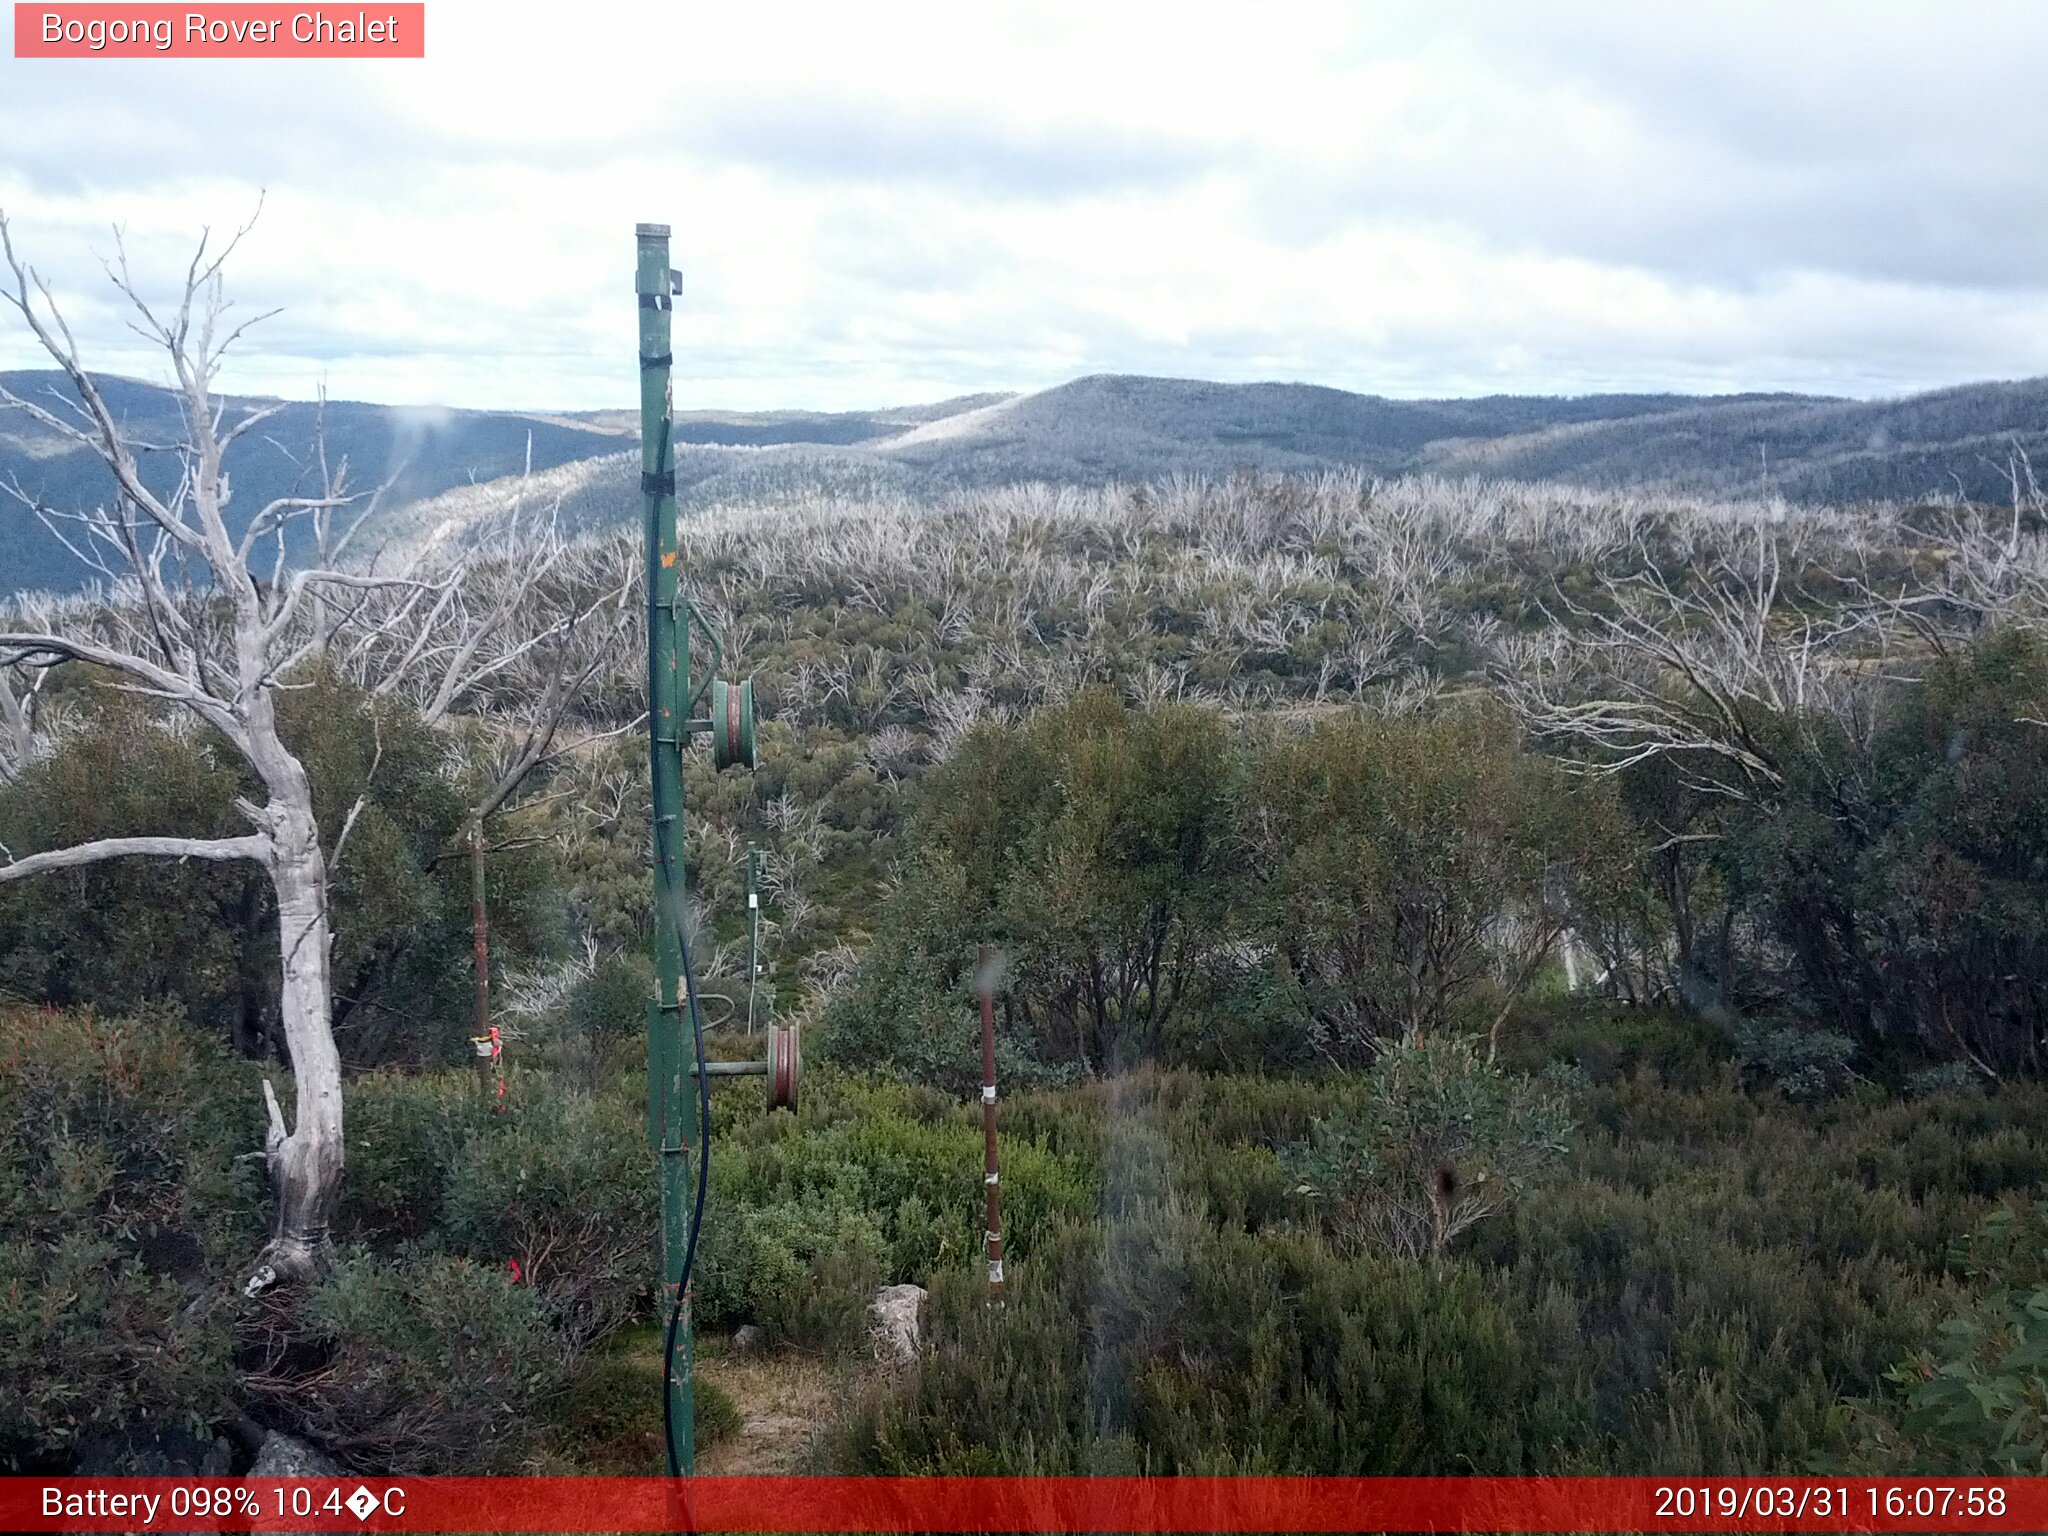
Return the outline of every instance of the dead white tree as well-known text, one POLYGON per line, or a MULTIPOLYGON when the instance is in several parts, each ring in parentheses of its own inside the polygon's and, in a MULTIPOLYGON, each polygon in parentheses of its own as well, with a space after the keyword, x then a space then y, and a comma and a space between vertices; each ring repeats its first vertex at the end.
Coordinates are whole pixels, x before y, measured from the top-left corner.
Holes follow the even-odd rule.
POLYGON ((119 259, 109 274, 140 320, 134 324, 167 358, 184 419, 176 486, 161 494, 142 476, 139 444, 109 408, 47 283, 17 256, 6 219, 0 216, 0 248, 11 279, 4 297, 69 383, 74 399, 43 404, 0 390, 0 402, 98 456, 112 477, 113 502, 87 513, 46 507, 14 486, 17 495, 113 586, 114 602, 84 611, 62 630, 0 629, 0 661, 37 670, 72 660, 104 668, 130 690, 186 709, 229 742, 263 788, 263 800, 237 800, 250 832, 225 838, 150 836, 111 838, 22 855, 0 865, 0 882, 128 856, 255 861, 269 876, 279 913, 282 1025, 293 1074, 294 1116, 289 1125, 267 1077, 263 1089, 269 1125, 265 1147, 276 1206, 271 1239, 246 1282, 251 1294, 283 1279, 314 1276, 326 1262, 328 1223, 344 1161, 340 1065, 331 1027, 328 873, 306 770, 278 734, 276 693, 311 644, 299 622, 308 594, 385 584, 390 580, 315 568, 261 581, 254 569, 267 540, 293 518, 353 503, 340 472, 302 494, 274 499, 233 532, 224 457, 230 446, 282 407, 248 409, 234 419, 212 390, 221 359, 252 321, 229 328, 220 271, 247 227, 211 256, 203 238, 185 274, 175 308, 159 315, 119 259))
POLYGON ((340 1064, 334 1036, 328 877, 363 803, 349 811, 332 848, 323 847, 307 771, 278 732, 277 694, 315 664, 356 679, 373 695, 407 694, 437 721, 460 703, 514 722, 502 735, 516 743, 469 816, 477 825, 504 806, 553 752, 568 711, 630 625, 621 555, 581 552, 552 536, 489 565, 467 551, 434 570, 333 566, 378 499, 349 491, 346 462, 330 466, 317 433, 296 488, 242 519, 232 515, 227 450, 283 407, 232 409, 212 391, 224 355, 255 320, 230 326, 221 272, 248 227, 212 254, 204 237, 169 310, 151 306, 119 253, 108 275, 137 318, 132 324, 167 360, 184 427, 176 444, 142 443, 109 408, 47 283, 17 255, 5 217, 0 217, 6 300, 70 386, 33 400, 0 389, 0 403, 96 456, 111 475, 111 501, 90 511, 50 506, 18 482, 0 487, 67 545, 103 583, 97 601, 21 604, 0 619, 0 754, 19 761, 32 745, 26 701, 51 667, 77 661, 105 669, 123 689, 186 711, 232 746, 263 792, 235 804, 251 831, 235 837, 127 836, 0 857, 0 882, 130 856, 253 861, 265 870, 279 911, 279 1021, 294 1085, 290 1122, 269 1079, 262 1084, 268 1123, 265 1151, 275 1203, 272 1236, 245 1279, 248 1293, 318 1275, 329 1258, 328 1224, 345 1161, 340 1064), (316 564, 292 570, 285 559, 286 532, 309 523, 316 564), (144 455, 169 454, 175 478, 142 473, 144 455), (543 585, 561 601, 538 600, 543 585))
POLYGON ((1850 585, 1887 619, 1898 623, 1930 650, 1945 655, 1989 629, 2006 624, 2038 634, 2048 629, 2048 492, 2043 492, 2026 451, 2016 443, 2006 469, 2011 489, 2009 509, 1962 501, 1935 510, 1922 524, 1897 527, 1897 541, 1915 557, 1913 570, 1887 584, 1868 578, 1852 578, 1850 585))
POLYGON ((48 672, 14 665, 0 668, 0 781, 14 777, 33 759, 36 749, 35 720, 37 697, 48 672))
MULTIPOLYGON (((496 760, 490 778, 464 818, 464 835, 504 810, 527 783, 569 745, 589 742, 590 731, 565 744, 563 729, 584 700, 584 689, 614 674, 630 649, 639 616, 631 600, 639 580, 637 553, 626 540, 567 540, 556 526, 556 505, 530 515, 522 507, 524 478, 510 484, 506 509, 484 529, 489 543, 474 544, 431 582, 414 577, 393 582, 367 598, 354 616, 354 635, 330 651, 339 670, 375 696, 406 699, 429 726, 445 724, 460 711, 478 719, 491 732, 496 760)), ((632 729, 644 715, 595 733, 604 737, 632 729)))

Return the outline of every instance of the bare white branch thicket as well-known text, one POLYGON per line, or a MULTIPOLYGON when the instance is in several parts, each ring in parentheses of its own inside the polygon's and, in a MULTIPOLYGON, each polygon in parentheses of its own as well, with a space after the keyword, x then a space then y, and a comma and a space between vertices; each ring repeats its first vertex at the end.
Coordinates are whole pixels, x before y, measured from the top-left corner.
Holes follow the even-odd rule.
POLYGON ((603 949, 595 935, 584 933, 580 953, 565 961, 545 965, 529 970, 515 970, 505 974, 500 991, 499 1007, 503 1014, 514 1019, 535 1020, 547 1017, 561 1007, 576 988, 596 973, 603 949))
POLYGON ((441 724, 460 711, 485 722, 496 758, 480 796, 469 809, 456 842, 512 804, 521 789, 571 745, 630 728, 638 720, 600 731, 564 732, 591 684, 618 671, 630 650, 639 615, 632 598, 640 576, 634 553, 624 541, 567 540, 558 529, 559 500, 540 508, 527 506, 528 476, 511 481, 496 515, 481 522, 480 537, 404 585, 376 592, 353 617, 348 637, 327 649, 337 668, 376 695, 407 699, 427 724, 441 724))
POLYGON ((914 731, 903 725, 889 725, 876 732, 867 744, 866 757, 878 776, 891 785, 902 780, 924 755, 925 747, 923 739, 914 731))
POLYGON ((1915 583, 1872 595, 1932 647, 1945 651, 1954 637, 2004 623, 2038 631, 2048 629, 2048 495, 2039 486, 2029 457, 2016 445, 2008 466, 2012 497, 2007 511, 1962 502, 1940 509, 1929 527, 1902 529, 1903 535, 1925 550, 1931 570, 1915 583))
POLYGON ((1816 713, 1852 724, 1862 690, 1849 642, 1872 633, 1866 614, 1852 612, 1820 618, 1789 612, 1781 597, 1783 563, 1778 540, 1753 531, 1693 579, 1673 582, 1642 543, 1627 574, 1601 576, 1597 604, 1556 598, 1554 644, 1523 647, 1497 675, 1503 693, 1533 734, 1569 749, 1593 772, 1612 773, 1654 757, 1668 758, 1699 791, 1745 799, 1760 799, 1784 784, 1783 746, 1772 737, 1775 724, 1798 728, 1816 713))

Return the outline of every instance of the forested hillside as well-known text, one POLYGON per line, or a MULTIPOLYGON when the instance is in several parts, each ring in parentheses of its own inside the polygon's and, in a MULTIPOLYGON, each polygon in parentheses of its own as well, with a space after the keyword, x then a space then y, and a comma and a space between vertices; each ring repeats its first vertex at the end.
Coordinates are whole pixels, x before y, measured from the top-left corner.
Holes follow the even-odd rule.
MULTIPOLYGON (((2048 1438, 2007 1351, 2036 1338, 2048 979, 2048 534, 2039 507, 1817 507, 1348 475, 960 493, 932 504, 833 498, 684 519, 689 598, 762 702, 760 767, 718 774, 701 745, 686 760, 694 939, 715 1055, 744 1057, 746 847, 761 850, 772 1014, 802 1027, 811 1069, 794 1118, 721 1087, 698 1303, 703 1444, 749 1445, 750 1392, 811 1382, 814 1406, 780 1464, 852 1471, 1711 1472, 2033 1468, 2048 1438), (972 957, 981 942, 1003 946, 999 1031, 1009 1307, 983 1308, 972 957), (881 1282, 929 1285, 928 1346, 907 1368, 871 1366, 865 1305, 881 1282)), ((261 1077, 277 1080, 276 914, 245 865, 103 863, 0 886, 0 1456, 19 1469, 240 1466, 265 1431, 288 1429, 356 1469, 646 1471, 658 1465, 660 1398, 650 1363, 655 1203, 644 1128, 650 882, 637 646, 597 650, 544 764, 492 818, 485 851, 494 1016, 506 1035, 504 1107, 473 1056, 467 816, 523 749, 551 614, 582 611, 634 556, 625 540, 523 552, 505 528, 463 589, 477 614, 525 568, 545 567, 523 622, 481 637, 454 694, 433 666, 375 691, 424 606, 386 593, 378 645, 315 648, 281 708, 335 854, 336 998, 349 1141, 330 1272, 309 1290, 247 1302, 234 1286, 263 1232, 261 1077)), ((231 830, 242 772, 216 739, 74 662, 13 671, 0 840, 16 858, 88 837, 231 830)), ((86 606, 44 605, 38 622, 107 625, 86 606)))

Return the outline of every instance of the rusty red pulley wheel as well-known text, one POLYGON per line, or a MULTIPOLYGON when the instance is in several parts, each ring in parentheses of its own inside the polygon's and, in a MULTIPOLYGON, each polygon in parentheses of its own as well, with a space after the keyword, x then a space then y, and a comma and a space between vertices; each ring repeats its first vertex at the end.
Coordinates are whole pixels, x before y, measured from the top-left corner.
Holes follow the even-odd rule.
POLYGON ((770 1109, 796 1110, 801 1066, 798 1030, 795 1026, 771 1026, 769 1030, 768 1053, 768 1105, 770 1109))

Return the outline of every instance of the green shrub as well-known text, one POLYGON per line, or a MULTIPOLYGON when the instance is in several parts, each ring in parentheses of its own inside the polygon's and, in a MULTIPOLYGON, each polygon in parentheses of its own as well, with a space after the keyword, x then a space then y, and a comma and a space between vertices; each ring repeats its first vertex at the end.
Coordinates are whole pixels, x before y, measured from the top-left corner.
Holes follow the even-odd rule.
POLYGON ((744 1426, 744 1414, 728 1390, 699 1373, 691 1381, 695 1448, 701 1452, 729 1438, 744 1426))
POLYGON ((487 1091, 474 1070, 457 1069, 422 1073, 382 1070, 354 1078, 346 1088, 347 1165, 337 1209, 336 1228, 340 1235, 365 1243, 426 1239, 442 1225, 446 1187, 476 1138, 490 1131, 494 1111, 487 1091))
MULTIPOLYGON (((137 859, 86 865, 0 886, 0 996, 118 1013, 168 1003, 225 1038, 251 1038, 272 989, 263 969, 246 964, 259 940, 268 945, 269 971, 276 970, 275 923, 265 926, 265 879, 256 865, 137 859)), ((238 779, 199 733, 169 730, 144 702, 103 687, 79 684, 70 693, 82 723, 0 788, 0 843, 19 854, 101 837, 163 833, 221 837, 245 830, 233 809, 238 779)))
POLYGON ((644 954, 637 952, 607 955, 570 993, 565 1005, 566 1025, 571 1032, 599 1046, 619 1038, 644 1032, 653 988, 651 973, 644 954))
POLYGON ((223 1045, 175 1019, 98 1020, 89 1014, 0 1007, 0 1467, 63 1469, 85 1439, 178 1424, 207 1439, 233 1388, 233 1278, 263 1241, 260 1166, 245 1156, 261 1144, 255 1069, 230 1057, 223 1045))
POLYGON ((1448 1033, 1384 1044, 1365 1079, 1365 1099, 1356 1112, 1324 1118, 1288 1161, 1334 1237, 1347 1246, 1414 1256, 1440 1255, 1465 1229, 1508 1208, 1530 1179, 1568 1152, 1574 1125, 1561 1099, 1531 1082, 1514 1080, 1486 1062, 1473 1039, 1448 1033))
MULTIPOLYGON (((1638 1474, 1805 1472, 1854 1445, 1850 1408, 1972 1292, 1945 1256, 1994 1200, 2048 1180, 2048 1146, 2031 1130, 2048 1112, 2048 1094, 2028 1085, 1902 1101, 1859 1090, 1813 1105, 1744 1091, 1705 1026, 1664 1018, 1574 1090, 1574 1145, 1507 1210, 1431 1261, 1340 1249, 1288 1218, 1289 1185, 1269 1210, 1274 1150, 1306 1139, 1318 1120, 1369 1121, 1374 1089, 1361 1079, 1255 1079, 1148 1073, 1006 1102, 1005 1124, 1081 1166, 1103 1194, 1094 1210, 1058 1220, 1012 1268, 1009 1307, 989 1315, 971 1263, 933 1276, 932 1354, 904 1378, 851 1408, 831 1445, 840 1469, 859 1472, 1334 1471, 1638 1474)), ((1573 1029, 1595 1027, 1589 1004, 1573 1029)))
POLYGON ((663 1454, 663 1403, 658 1330, 646 1329, 617 1335, 603 1350, 588 1353, 577 1362, 573 1376, 554 1416, 559 1442, 575 1464, 596 1471, 644 1469, 659 1465, 663 1454), (651 1346, 644 1335, 655 1334, 651 1346))
POLYGON ((858 1209, 819 1199, 717 1209, 707 1214, 694 1290, 698 1317, 704 1326, 729 1327, 751 1321, 776 1339, 831 1353, 855 1348, 866 1335, 868 1304, 884 1272, 885 1243, 878 1221, 858 1209))
POLYGON ((644 1101, 618 1093, 591 1097, 514 1080, 506 1111, 493 1112, 462 1149, 446 1179, 442 1200, 441 1237, 451 1248, 489 1266, 518 1265, 521 1284, 541 1298, 554 1325, 571 1341, 589 1341, 617 1329, 643 1305, 652 1280, 657 1228, 657 1191, 644 1128, 644 1101))
MULTIPOLYGON (((606 1474, 643 1474, 663 1464, 665 1452, 661 1358, 662 1329, 649 1327, 622 1333, 611 1347, 578 1360, 570 1386, 550 1412, 552 1436, 579 1469, 606 1474)), ((745 1417, 730 1393, 699 1370, 692 1381, 695 1443, 700 1453, 737 1432, 745 1417)))
POLYGON ((1904 1085, 1904 1092, 1910 1097, 1919 1098, 1947 1092, 1982 1093, 1984 1086, 1984 1076, 1969 1064, 1959 1061, 1951 1061, 1924 1068, 1909 1074, 1904 1085))
POLYGON ((459 1258, 408 1254, 389 1261, 358 1253, 345 1258, 294 1312, 280 1310, 269 1316, 243 1388, 265 1411, 360 1471, 416 1475, 510 1474, 528 1469, 539 1449, 551 1402, 565 1390, 568 1358, 539 1292, 513 1283, 506 1271, 459 1258))
POLYGON ((1462 1267, 1430 1272, 1403 1260, 1346 1261, 1311 1239, 1218 1233, 1188 1203, 1146 1199, 1100 1230, 1068 1228, 1016 1274, 1003 1310, 988 1310, 975 1275, 950 1273, 934 1291, 929 1323, 933 1348, 900 1386, 857 1407, 832 1440, 832 1457, 843 1471, 884 1474, 1370 1474, 1525 1470, 1515 1421, 1500 1405, 1541 1399, 1533 1357, 1486 1278, 1462 1267))
MULTIPOLYGON (((755 1095, 732 1098, 715 1134, 709 1207, 697 1286, 698 1315, 712 1327, 752 1322, 809 1347, 839 1349, 865 1337, 867 1304, 877 1284, 904 1281, 924 1283, 946 1266, 965 1262, 981 1253, 983 1204, 981 1111, 930 1090, 826 1070, 808 1083, 798 1115, 762 1113, 755 1095)), ((1026 1130, 1005 1130, 1002 1142, 1005 1231, 1009 1253, 1022 1259, 1061 1220, 1084 1216, 1096 1207, 1095 1184, 1084 1158, 1049 1150, 1026 1130)))
MULTIPOLYGON (((753 1099, 720 1121, 714 1148, 712 1199, 723 1212, 788 1204, 835 1206, 862 1212, 882 1237, 885 1280, 923 1282, 932 1272, 981 1252, 983 1209, 983 1144, 980 1109, 924 1089, 832 1072, 808 1084, 798 1116, 759 1114, 753 1099)), ((1092 1211, 1098 1196, 1084 1158, 1051 1150, 1013 1116, 1000 1133, 1006 1244, 1014 1255, 1025 1256, 1053 1222, 1092 1211)))
POLYGON ((2048 1223, 2037 1206, 2007 1204, 1994 1211, 1970 1241, 1958 1245, 1956 1262, 1982 1291, 1940 1323, 1937 1343, 1916 1350, 1886 1373, 1896 1393, 1860 1407, 1860 1464, 1892 1474, 2041 1476, 2048 1473, 2048 1383, 2042 1368, 2048 1357, 2048 1223))
POLYGON ((336 1222, 343 1235, 371 1243, 411 1242, 449 1251, 517 1275, 544 1299, 554 1323, 571 1342, 589 1342, 618 1328, 643 1306, 652 1284, 656 1235, 656 1192, 640 1097, 623 1092, 584 1094, 544 1075, 514 1071, 502 1110, 472 1072, 459 1070, 425 1074, 370 1073, 352 1082, 349 1099, 349 1163, 336 1222))
POLYGON ((1833 1030, 1746 1025, 1736 1034, 1736 1059, 1749 1078, 1795 1101, 1817 1101, 1842 1092, 1857 1077, 1853 1065, 1857 1052, 1854 1040, 1833 1030))
POLYGON ((1728 1032, 1714 1022, 1680 1009, 1619 1006, 1602 999, 1584 996, 1523 1004, 1502 1036, 1501 1064, 1532 1073, 1555 1061, 1580 1069, 1591 1083, 1604 1084, 1647 1070, 1668 1085, 1703 1088, 1718 1087, 1733 1055, 1728 1032))

